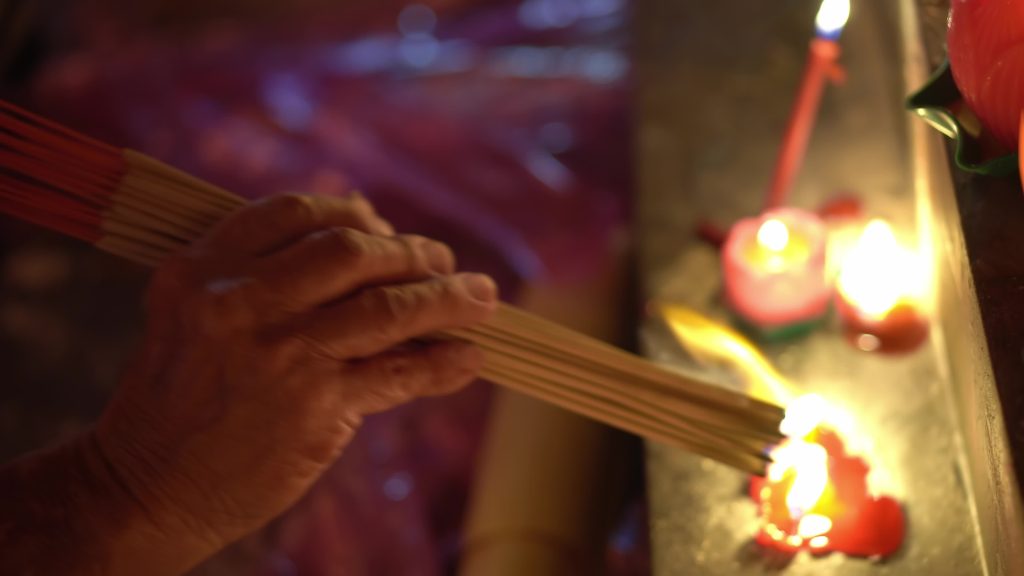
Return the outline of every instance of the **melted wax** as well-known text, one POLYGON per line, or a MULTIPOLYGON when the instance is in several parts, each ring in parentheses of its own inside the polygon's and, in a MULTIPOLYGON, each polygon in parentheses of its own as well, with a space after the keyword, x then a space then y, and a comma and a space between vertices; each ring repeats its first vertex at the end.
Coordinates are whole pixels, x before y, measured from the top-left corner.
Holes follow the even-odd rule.
MULTIPOLYGON (((758 506, 762 522, 755 541, 760 545, 791 553, 807 550, 816 555, 837 552, 856 557, 884 557, 893 554, 901 547, 905 533, 905 518, 900 504, 891 497, 875 497, 870 494, 867 478, 870 468, 862 458, 847 454, 843 441, 834 431, 820 427, 801 440, 785 440, 772 454, 798 444, 813 461, 815 453, 819 455, 817 463, 803 461, 791 466, 787 465, 764 478, 753 478, 749 493, 758 506), (814 492, 802 510, 791 494, 794 490, 814 492), (820 467, 820 478, 814 480, 814 470, 808 470, 808 463, 810 468, 820 467)), ((780 465, 778 457, 773 467, 780 465)))

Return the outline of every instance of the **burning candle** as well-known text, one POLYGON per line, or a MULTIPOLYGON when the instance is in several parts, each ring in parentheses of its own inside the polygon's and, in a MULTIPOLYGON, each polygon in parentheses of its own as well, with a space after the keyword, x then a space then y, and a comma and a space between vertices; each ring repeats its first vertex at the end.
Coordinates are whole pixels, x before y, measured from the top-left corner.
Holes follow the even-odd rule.
POLYGON ((915 255, 900 246, 890 226, 884 220, 872 220, 865 228, 859 239, 844 260, 837 281, 838 309, 848 336, 861 350, 895 352, 913 350, 925 340, 928 330, 927 320, 920 311, 924 287, 923 282, 924 274, 915 255))
POLYGON ((806 324, 822 317, 827 311, 831 292, 826 282, 825 265, 826 230, 820 218, 809 212, 791 208, 786 208, 765 213, 760 217, 741 220, 733 226, 722 250, 724 279, 726 296, 732 308, 749 324, 767 334, 806 324))
POLYGON ((844 72, 837 62, 841 52, 838 41, 850 13, 850 0, 823 0, 816 18, 816 36, 811 43, 803 77, 785 133, 768 194, 765 208, 773 208, 783 205, 802 162, 816 117, 826 80, 841 81, 844 72))
POLYGON ((823 424, 823 414, 828 414, 828 407, 821 397, 810 395, 799 398, 790 405, 782 428, 789 438, 771 452, 773 460, 765 478, 752 478, 750 495, 758 505, 761 524, 756 540, 760 545, 791 553, 806 549, 816 555, 836 551, 852 556, 880 557, 892 554, 900 548, 904 539, 905 519, 899 503, 890 497, 873 497, 868 480, 869 466, 862 458, 848 454, 840 436, 823 424))

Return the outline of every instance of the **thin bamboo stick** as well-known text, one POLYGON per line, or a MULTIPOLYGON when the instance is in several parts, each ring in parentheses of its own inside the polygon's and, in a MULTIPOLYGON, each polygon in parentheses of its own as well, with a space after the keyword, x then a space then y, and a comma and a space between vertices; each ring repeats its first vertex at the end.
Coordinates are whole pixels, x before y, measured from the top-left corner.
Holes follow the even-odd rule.
POLYGON ((607 410, 586 405, 567 395, 556 386, 542 388, 520 378, 515 374, 493 366, 485 365, 481 377, 559 406, 568 410, 610 425, 625 431, 716 460, 723 463, 755 475, 764 474, 765 462, 763 458, 744 453, 729 452, 694 441, 684 440, 651 427, 648 421, 638 417, 610 415, 607 410))
POLYGON ((473 332, 500 332, 517 341, 548 348, 568 356, 575 356, 586 362, 603 367, 625 377, 642 376, 647 386, 662 384, 683 395, 689 400, 700 403, 729 406, 740 414, 776 427, 784 414, 781 408, 750 399, 745 396, 662 369, 650 362, 600 342, 596 342, 581 335, 561 333, 562 338, 554 335, 560 331, 548 326, 543 320, 525 314, 506 305, 500 308, 492 321, 474 328, 473 332))
POLYGON ((688 392, 696 392, 702 397, 714 398, 734 405, 746 411, 752 410, 773 420, 784 416, 784 410, 778 406, 724 389, 698 382, 696 387, 686 385, 693 380, 678 374, 667 370, 647 360, 604 342, 570 330, 564 327, 511 306, 504 305, 499 310, 497 315, 520 319, 517 323, 503 321, 499 318, 493 325, 498 326, 516 325, 532 330, 534 334, 541 333, 558 334, 562 336, 561 341, 570 342, 578 345, 568 351, 594 351, 588 357, 591 361, 614 366, 612 359, 643 371, 645 375, 655 381, 675 387, 682 387, 688 392))
POLYGON ((244 201, 240 197, 212 184, 146 155, 127 149, 123 151, 123 157, 128 166, 137 168, 144 172, 148 172, 160 178, 181 184, 181 188, 189 194, 198 196, 203 195, 220 200, 228 208, 244 205, 244 201))
POLYGON ((585 377, 577 379, 565 377, 543 365, 522 362, 499 349, 492 348, 484 344, 483 348, 488 362, 499 368, 518 374, 524 379, 555 386, 568 397, 572 397, 583 403, 591 402, 601 405, 614 412, 626 412, 645 418, 651 426, 669 430, 699 442, 711 445, 719 444, 727 446, 731 451, 743 451, 760 455, 766 447, 779 438, 769 440, 747 439, 731 434, 729 429, 702 428, 698 422, 646 402, 639 402, 629 396, 607 394, 603 388, 593 387, 585 377))
MULTIPOLYGON (((743 430, 745 423, 732 414, 720 411, 713 407, 696 406, 665 394, 660 394, 634 386, 627 386, 624 380, 611 377, 590 367, 570 364, 562 358, 525 349, 521 343, 500 340, 477 333, 466 337, 492 353, 496 357, 502 357, 522 365, 533 376, 548 374, 561 380, 566 387, 581 387, 600 397, 630 405, 636 409, 646 411, 651 417, 660 418, 683 419, 727 434, 735 430, 743 430)), ((780 437, 776 427, 768 430, 758 430, 752 436, 763 444, 778 441, 780 437)), ((462 337, 465 331, 461 331, 454 334, 462 337)))
MULTIPOLYGON (((755 473, 764 472, 764 444, 780 440, 778 425, 784 415, 781 408, 662 368, 640 357, 512 307, 502 304, 491 320, 474 328, 451 331, 441 337, 466 339, 479 344, 486 354, 484 374, 494 381, 620 428, 689 450, 755 473)), ((89 226, 98 226, 96 247, 145 265, 153 266, 201 236, 220 220, 246 203, 243 198, 143 154, 129 150, 118 150, 0 102, 0 161, 12 173, 14 180, 0 173, 0 208, 85 238, 92 238, 89 226), (19 173, 31 180, 23 182, 16 179, 19 173)))

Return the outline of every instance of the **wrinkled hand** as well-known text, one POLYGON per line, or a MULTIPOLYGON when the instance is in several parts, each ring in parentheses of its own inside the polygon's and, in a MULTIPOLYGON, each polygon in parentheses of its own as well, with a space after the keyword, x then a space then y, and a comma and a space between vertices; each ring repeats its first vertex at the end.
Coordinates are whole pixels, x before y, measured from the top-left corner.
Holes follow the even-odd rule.
POLYGON ((422 237, 395 235, 362 198, 336 199, 287 196, 255 204, 228 218, 206 238, 158 269, 147 296, 148 325, 142 349, 96 429, 96 443, 117 482, 146 512, 160 533, 191 533, 199 558, 182 558, 183 568, 269 521, 301 497, 350 440, 363 417, 419 396, 449 393, 472 380, 481 365, 481 353, 470 344, 457 342, 408 343, 444 329, 468 326, 483 321, 496 306, 496 289, 489 277, 456 273, 453 255, 445 245, 422 237))

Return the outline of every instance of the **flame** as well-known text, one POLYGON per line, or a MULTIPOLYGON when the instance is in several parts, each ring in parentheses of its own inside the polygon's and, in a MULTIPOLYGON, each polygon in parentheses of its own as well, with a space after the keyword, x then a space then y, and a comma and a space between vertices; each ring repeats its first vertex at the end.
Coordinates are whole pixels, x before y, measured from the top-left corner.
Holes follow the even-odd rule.
POLYGON ((861 556, 886 556, 898 550, 903 541, 904 519, 897 503, 891 496, 876 497, 879 479, 862 454, 870 452, 854 449, 845 441, 843 431, 858 437, 848 412, 815 395, 799 397, 789 405, 782 428, 789 437, 770 452, 772 460, 765 478, 752 478, 749 494, 759 506, 760 528, 755 540, 761 545, 794 554, 807 549, 814 555, 834 551, 861 556))
POLYGON ((816 17, 815 25, 820 34, 828 36, 834 35, 842 31, 848 20, 850 13, 850 4, 849 0, 823 0, 816 17))
POLYGON ((790 239, 790 234, 788 228, 785 223, 777 219, 767 219, 759 228, 757 234, 757 242, 765 248, 773 252, 780 252, 788 246, 790 239))
POLYGON ((845 301, 870 318, 881 319, 905 298, 919 298, 921 294, 921 273, 920 264, 913 254, 900 246, 891 228, 885 221, 876 219, 869 222, 856 244, 850 252, 842 266, 837 283, 838 289, 845 301))
POLYGON ((826 534, 831 530, 831 519, 812 512, 825 492, 829 482, 829 455, 823 446, 810 440, 821 422, 827 407, 823 398, 813 394, 799 397, 788 406, 781 430, 789 438, 773 450, 771 454, 773 462, 768 466, 767 479, 770 485, 789 484, 785 499, 791 518, 798 521, 796 534, 792 534, 788 538, 796 537, 801 541, 826 534))
POLYGON ((822 423, 823 415, 827 407, 824 399, 816 394, 809 394, 800 397, 789 403, 785 416, 780 426, 780 431, 789 438, 800 439, 804 438, 810 434, 822 423))
POLYGON ((771 452, 773 463, 769 466, 768 477, 769 482, 779 483, 790 477, 791 481, 786 497, 786 504, 792 518, 800 518, 813 509, 825 491, 829 478, 828 470, 829 456, 825 448, 818 444, 801 440, 790 439, 771 452))
POLYGON ((827 534, 832 528, 833 523, 831 519, 825 516, 818 514, 809 514, 800 519, 798 526, 798 534, 801 538, 810 539, 827 534))
POLYGON ((783 405, 790 405, 793 400, 792 386, 755 345, 737 331, 725 324, 714 320, 692 309, 674 304, 659 303, 656 308, 666 321, 676 339, 684 349, 700 363, 706 366, 724 365, 738 372, 749 385, 748 393, 753 397, 783 405))

